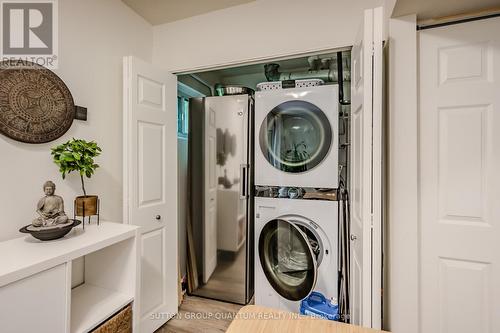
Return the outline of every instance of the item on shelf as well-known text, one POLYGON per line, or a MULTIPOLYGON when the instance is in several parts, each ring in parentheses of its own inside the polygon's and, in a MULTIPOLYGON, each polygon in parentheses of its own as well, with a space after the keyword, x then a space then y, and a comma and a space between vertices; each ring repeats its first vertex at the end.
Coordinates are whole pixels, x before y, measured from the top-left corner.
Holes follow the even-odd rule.
MULTIPOLYGON (((280 90, 286 88, 286 87, 290 88, 292 88, 288 86, 284 86, 283 81, 277 81, 273 82, 264 82, 257 84, 257 91, 280 90)), ((320 79, 306 79, 302 80, 296 80, 295 79, 293 88, 304 88, 323 85, 324 81, 320 79)))
POLYGON ((36 211, 39 216, 32 221, 32 226, 30 226, 31 230, 39 230, 53 227, 58 225, 62 226, 72 224, 68 222, 68 218, 64 210, 64 202, 63 198, 55 194, 56 185, 51 181, 46 181, 43 186, 43 189, 45 196, 39 200, 36 211))
POLYGON ((87 217, 90 225, 92 215, 97 217, 97 224, 101 223, 100 222, 100 199, 95 195, 87 195, 83 196, 77 196, 74 201, 74 217, 81 217, 85 223, 85 217, 87 217))
POLYGON ((50 142, 60 137, 69 130, 77 114, 79 119, 86 118, 86 109, 75 106, 71 93, 63 81, 54 73, 48 69, 31 62, 17 60, 15 61, 4 61, 0 63, 0 85, 2 89, 0 101, 0 108, 2 112, 0 119, 0 133, 17 141, 36 144, 50 142))
POLYGON ((239 95, 252 95, 254 94, 254 90, 248 87, 243 86, 239 85, 226 85, 218 83, 215 86, 215 96, 239 95))
POLYGON ((131 305, 129 305, 119 312, 93 331, 95 333, 132 333, 132 309, 131 305))
POLYGON ((66 175, 74 171, 79 171, 83 193, 85 195, 76 197, 74 204, 74 217, 83 217, 83 228, 85 224, 85 217, 87 217, 90 224, 92 216, 97 216, 97 224, 99 224, 100 199, 95 195, 88 195, 85 188, 84 177, 91 178, 95 171, 100 166, 94 162, 94 158, 100 155, 102 151, 95 141, 90 142, 80 139, 73 139, 56 147, 52 148, 52 154, 54 162, 58 166, 64 180, 66 175))
POLYGON ((26 226, 18 230, 22 233, 30 233, 33 237, 42 241, 48 241, 58 239, 63 237, 71 231, 73 227, 78 226, 82 221, 69 219, 66 224, 60 225, 56 225, 49 227, 34 228, 32 224, 26 226))

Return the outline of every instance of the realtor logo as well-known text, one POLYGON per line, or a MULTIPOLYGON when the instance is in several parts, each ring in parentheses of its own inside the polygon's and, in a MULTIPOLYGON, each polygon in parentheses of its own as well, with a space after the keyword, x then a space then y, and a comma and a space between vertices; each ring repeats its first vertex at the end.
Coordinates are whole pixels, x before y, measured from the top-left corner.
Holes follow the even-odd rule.
POLYGON ((1 0, 1 14, 2 22, 1 26, 2 30, 1 36, 2 56, 2 61, 7 61, 26 60, 46 67, 53 68, 57 68, 57 0, 36 1, 8 0, 1 0))

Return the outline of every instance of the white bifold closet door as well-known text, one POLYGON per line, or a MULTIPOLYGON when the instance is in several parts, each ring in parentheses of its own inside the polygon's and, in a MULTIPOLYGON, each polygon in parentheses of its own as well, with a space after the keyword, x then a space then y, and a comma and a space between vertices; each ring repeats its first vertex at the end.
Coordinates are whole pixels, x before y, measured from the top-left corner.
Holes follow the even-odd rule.
POLYGON ((139 243, 140 254, 138 278, 139 297, 135 300, 138 311, 134 315, 134 326, 137 332, 146 333, 153 332, 178 312, 178 279, 177 182, 177 77, 134 57, 125 57, 124 62, 124 126, 123 130, 124 160, 124 222, 140 226, 139 243))
POLYGON ((383 8, 376 8, 364 11, 364 19, 358 33, 355 44, 352 50, 351 117, 351 169, 350 200, 351 204, 350 267, 350 307, 351 323, 367 327, 381 328, 382 272, 382 111, 382 86, 383 8))
POLYGON ((500 332, 500 33, 500 18, 492 18, 478 21, 419 31, 420 106, 419 110, 420 178, 420 332, 431 333, 436 332, 473 333, 500 332))

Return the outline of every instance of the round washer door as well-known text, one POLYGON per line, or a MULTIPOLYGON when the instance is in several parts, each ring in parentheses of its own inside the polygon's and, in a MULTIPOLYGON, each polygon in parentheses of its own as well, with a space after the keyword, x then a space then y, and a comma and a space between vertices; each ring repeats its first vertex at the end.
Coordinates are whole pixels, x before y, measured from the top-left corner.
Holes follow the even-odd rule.
POLYGON ((295 301, 301 300, 309 295, 313 290, 316 284, 318 267, 315 253, 311 247, 308 237, 298 226, 291 222, 281 219, 274 219, 267 223, 262 230, 260 234, 258 247, 261 266, 268 281, 277 293, 288 300, 295 301))
POLYGON ((309 171, 321 163, 328 154, 332 143, 332 139, 333 135, 330 123, 324 112, 314 104, 300 100, 291 100, 278 105, 268 113, 261 126, 259 136, 259 141, 261 150, 268 162, 276 168, 282 171, 290 173, 299 173, 309 171))

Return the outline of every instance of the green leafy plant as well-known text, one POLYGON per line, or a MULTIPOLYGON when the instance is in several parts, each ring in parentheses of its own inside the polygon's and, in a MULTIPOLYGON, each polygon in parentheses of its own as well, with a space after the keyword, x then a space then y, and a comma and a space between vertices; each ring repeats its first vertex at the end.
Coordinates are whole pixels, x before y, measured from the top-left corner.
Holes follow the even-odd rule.
POLYGON ((63 179, 65 179, 66 175, 74 171, 78 171, 80 175, 82 188, 85 197, 87 196, 84 181, 84 176, 91 178, 95 171, 100 166, 94 162, 94 158, 100 155, 102 151, 95 141, 90 142, 80 139, 74 139, 52 148, 51 152, 54 162, 58 166, 63 179))

